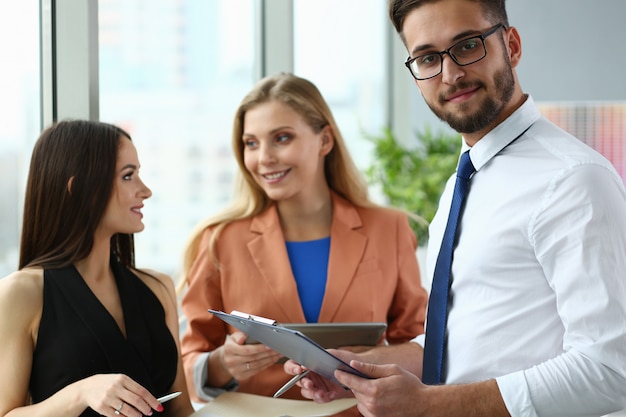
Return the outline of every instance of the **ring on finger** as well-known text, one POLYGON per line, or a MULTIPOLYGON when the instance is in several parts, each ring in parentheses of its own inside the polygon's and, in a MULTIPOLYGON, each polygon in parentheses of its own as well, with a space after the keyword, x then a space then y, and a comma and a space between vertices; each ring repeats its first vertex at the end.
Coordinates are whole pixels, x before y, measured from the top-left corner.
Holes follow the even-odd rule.
POLYGON ((248 370, 252 369, 250 367, 250 363, 248 362, 246 362, 246 369, 248 370))
POLYGON ((120 415, 121 413, 121 411, 125 403, 124 402, 120 402, 122 403, 116 408, 114 412, 116 415, 120 415))

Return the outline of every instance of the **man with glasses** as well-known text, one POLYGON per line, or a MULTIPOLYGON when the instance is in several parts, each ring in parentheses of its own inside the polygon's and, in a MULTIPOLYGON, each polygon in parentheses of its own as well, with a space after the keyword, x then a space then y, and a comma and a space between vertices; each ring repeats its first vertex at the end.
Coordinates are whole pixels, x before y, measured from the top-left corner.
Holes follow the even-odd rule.
MULTIPOLYGON (((430 228, 428 272, 433 279, 425 334, 408 344, 377 348, 358 355, 343 351, 332 352, 372 379, 366 379, 337 370, 336 379, 351 390, 344 390, 312 373, 299 382, 304 396, 325 402, 346 395, 356 395, 363 416, 600 416, 626 407, 626 192, 620 176, 606 159, 541 116, 531 96, 523 92, 515 70, 522 56, 519 32, 509 25, 503 0, 390 0, 389 14, 410 55, 405 63, 429 108, 463 136, 459 172, 449 180, 430 228)), ((285 366, 287 373, 300 373, 302 368, 290 360, 285 366)))

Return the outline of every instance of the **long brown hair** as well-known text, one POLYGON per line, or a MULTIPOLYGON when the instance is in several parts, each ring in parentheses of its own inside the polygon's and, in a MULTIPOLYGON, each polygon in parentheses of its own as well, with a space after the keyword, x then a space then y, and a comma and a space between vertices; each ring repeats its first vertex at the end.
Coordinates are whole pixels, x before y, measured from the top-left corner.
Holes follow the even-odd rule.
MULTIPOLYGON (((19 268, 38 266, 46 268, 58 268, 67 266, 88 256, 93 247, 95 232, 102 218, 112 193, 118 150, 121 138, 131 139, 129 134, 120 128, 106 123, 82 120, 57 122, 44 130, 34 146, 26 188, 20 251, 19 268)), ((134 243, 132 234, 116 234, 111 239, 111 250, 121 263, 128 267, 134 267, 134 243)))
POLYGON ((266 210, 273 202, 254 180, 244 165, 244 145, 242 139, 244 127, 244 118, 247 111, 260 104, 272 101, 279 101, 289 106, 298 113, 313 131, 318 133, 328 125, 334 137, 334 146, 331 152, 326 156, 324 165, 325 175, 329 188, 356 206, 369 207, 376 205, 369 200, 367 184, 362 174, 357 168, 349 154, 342 135, 328 105, 318 88, 309 80, 287 73, 281 73, 261 79, 243 99, 235 114, 232 135, 232 146, 239 168, 234 200, 226 210, 201 222, 193 231, 184 253, 182 279, 178 286, 181 291, 187 275, 197 254, 200 238, 206 228, 215 226, 211 238, 210 248, 213 248, 220 233, 227 224, 237 220, 252 217, 266 210))

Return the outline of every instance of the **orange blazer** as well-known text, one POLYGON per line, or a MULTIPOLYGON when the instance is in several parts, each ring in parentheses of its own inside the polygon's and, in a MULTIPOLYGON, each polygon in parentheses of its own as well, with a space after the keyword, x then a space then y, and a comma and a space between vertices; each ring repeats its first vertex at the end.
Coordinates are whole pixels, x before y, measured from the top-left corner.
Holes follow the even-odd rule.
MULTIPOLYGON (((421 285, 416 253, 417 241, 403 212, 385 208, 364 208, 355 206, 333 193, 333 219, 330 237, 330 252, 326 290, 320 311, 319 322, 350 322, 371 321, 388 323, 386 338, 390 344, 406 342, 424 332, 425 308, 428 296, 421 285)), ((187 278, 188 287, 181 304, 182 310, 187 319, 187 326, 182 339, 182 355, 190 394, 198 402, 194 384, 194 365, 199 354, 211 351, 223 344, 227 335, 236 330, 208 312, 208 308, 228 312, 236 310, 273 319, 279 322, 306 322, 292 271, 276 208, 272 207, 254 218, 237 221, 224 228, 215 247, 220 268, 215 267, 207 250, 211 229, 205 231, 194 263, 187 278)), ((270 396, 291 377, 283 372, 282 365, 277 364, 244 381, 240 381, 239 391, 270 396)), ((301 398, 298 388, 285 393, 284 398, 301 398)))

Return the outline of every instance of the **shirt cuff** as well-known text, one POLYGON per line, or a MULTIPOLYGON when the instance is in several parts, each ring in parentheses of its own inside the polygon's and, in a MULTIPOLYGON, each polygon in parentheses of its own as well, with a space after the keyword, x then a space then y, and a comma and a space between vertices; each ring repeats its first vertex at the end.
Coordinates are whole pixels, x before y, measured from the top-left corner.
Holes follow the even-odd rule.
POLYGON ((425 333, 421 333, 423 334, 418 335, 409 342, 411 342, 419 344, 422 348, 424 347, 425 339, 425 333))
POLYGON ((516 417, 538 417, 535 409, 532 403, 529 388, 523 371, 519 371, 496 378, 496 380, 501 396, 510 415, 516 417))
POLYGON ((221 387, 212 387, 207 385, 206 381, 208 381, 208 373, 209 359, 211 352, 206 352, 199 355, 197 358, 193 368, 193 382, 198 398, 204 401, 211 401, 221 394, 231 391, 236 391, 239 387, 239 382, 233 378, 225 385, 221 387))

